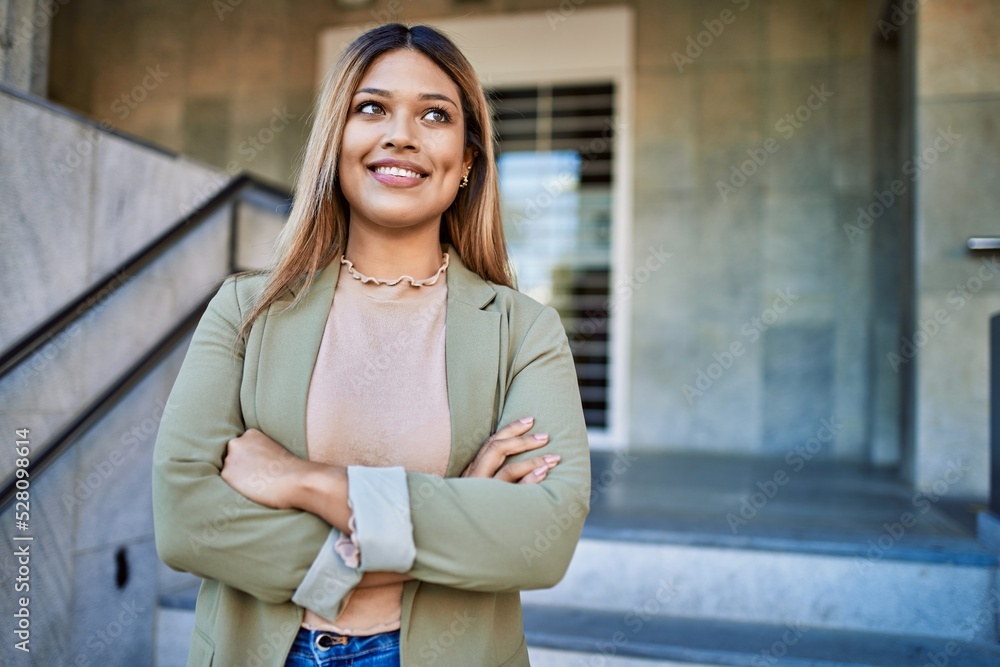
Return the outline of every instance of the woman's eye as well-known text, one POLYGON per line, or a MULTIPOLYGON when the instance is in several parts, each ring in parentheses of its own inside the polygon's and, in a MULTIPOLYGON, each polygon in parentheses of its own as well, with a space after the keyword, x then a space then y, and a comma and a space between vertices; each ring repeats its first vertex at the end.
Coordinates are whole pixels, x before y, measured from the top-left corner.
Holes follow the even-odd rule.
POLYGON ((451 121, 450 115, 442 109, 433 109, 426 114, 424 117, 433 122, 444 123, 451 121))
POLYGON ((367 102, 358 106, 357 110, 359 113, 372 115, 377 114, 385 112, 384 111, 381 105, 377 103, 373 102, 367 102))

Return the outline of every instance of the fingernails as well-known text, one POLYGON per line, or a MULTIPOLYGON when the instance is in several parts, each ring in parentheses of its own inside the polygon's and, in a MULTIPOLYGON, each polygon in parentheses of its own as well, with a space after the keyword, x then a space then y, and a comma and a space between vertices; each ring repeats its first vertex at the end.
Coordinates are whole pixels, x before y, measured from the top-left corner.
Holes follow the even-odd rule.
POLYGON ((540 433, 538 434, 534 434, 534 438, 539 441, 546 440, 548 437, 547 433, 540 433))
POLYGON ((549 467, 545 466, 540 466, 533 471, 533 474, 537 477, 543 477, 546 473, 549 467))
POLYGON ((519 422, 523 424, 529 424, 533 422, 533 417, 526 417, 519 420, 519 422))
POLYGON ((542 457, 548 465, 553 465, 559 461, 561 457, 558 455, 546 455, 542 457))

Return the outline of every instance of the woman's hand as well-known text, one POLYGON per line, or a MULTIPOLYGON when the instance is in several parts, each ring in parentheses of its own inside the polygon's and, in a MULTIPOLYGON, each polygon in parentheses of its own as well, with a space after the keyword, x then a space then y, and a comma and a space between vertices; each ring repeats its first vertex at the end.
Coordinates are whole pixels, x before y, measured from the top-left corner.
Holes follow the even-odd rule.
POLYGON ((244 497, 260 504, 277 509, 285 509, 293 507, 292 501, 299 481, 310 463, 298 457, 257 429, 250 429, 240 436, 229 441, 224 459, 220 477, 244 497))
POLYGON ((507 458, 519 453, 539 448, 548 443, 548 434, 526 435, 533 423, 533 418, 529 417, 509 424, 490 436, 461 476, 467 477, 493 478, 513 483, 528 484, 542 482, 548 471, 560 461, 559 455, 546 455, 511 463, 506 463, 507 458))

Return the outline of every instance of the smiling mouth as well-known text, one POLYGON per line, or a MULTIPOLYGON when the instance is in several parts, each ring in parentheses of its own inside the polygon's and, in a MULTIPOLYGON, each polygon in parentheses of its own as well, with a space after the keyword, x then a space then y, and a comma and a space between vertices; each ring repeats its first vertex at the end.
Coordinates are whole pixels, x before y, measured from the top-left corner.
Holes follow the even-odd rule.
POLYGON ((407 169, 393 166, 381 166, 371 169, 374 173, 378 174, 411 178, 425 178, 427 175, 407 169))

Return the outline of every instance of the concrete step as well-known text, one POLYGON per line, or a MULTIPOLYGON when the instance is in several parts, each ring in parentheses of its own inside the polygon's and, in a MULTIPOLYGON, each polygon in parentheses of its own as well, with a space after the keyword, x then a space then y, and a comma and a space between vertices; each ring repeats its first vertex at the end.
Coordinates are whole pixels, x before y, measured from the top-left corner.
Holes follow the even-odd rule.
POLYGON ((160 596, 157 611, 155 629, 155 667, 186 667, 191 637, 194 630, 195 620, 195 606, 199 585, 195 583, 172 591, 160 596))
POLYGON ((187 663, 191 637, 194 629, 195 617, 193 609, 179 609, 161 606, 157 609, 157 618, 155 628, 155 667, 185 667, 187 663))
MULTIPOLYGON (((965 667, 986 667, 1000 664, 1000 646, 982 641, 945 640, 941 638, 816 628, 798 624, 782 625, 673 617, 643 613, 623 614, 617 612, 545 605, 524 604, 524 621, 532 667, 713 667, 729 665, 800 667, 916 667, 958 665, 965 667)), ((182 667, 186 664, 190 637, 194 624, 193 597, 181 595, 162 597, 156 625, 156 667, 182 667)))
POLYGON ((819 628, 803 624, 775 624, 728 621, 643 614, 623 614, 619 612, 524 604, 525 627, 533 667, 647 667, 652 665, 694 667, 733 665, 797 667, 909 667, 944 666, 986 667, 1000 664, 1000 647, 993 643, 819 628))
POLYGON ((996 641, 1000 592, 996 584, 997 557, 973 544, 888 550, 877 558, 866 557, 865 544, 839 541, 744 539, 735 542, 687 531, 671 535, 631 529, 623 533, 588 523, 565 578, 553 589, 522 592, 522 600, 527 604, 606 612, 626 617, 640 613, 684 617, 705 621, 762 623, 780 626, 787 623, 803 624, 807 627, 929 637, 996 641))

